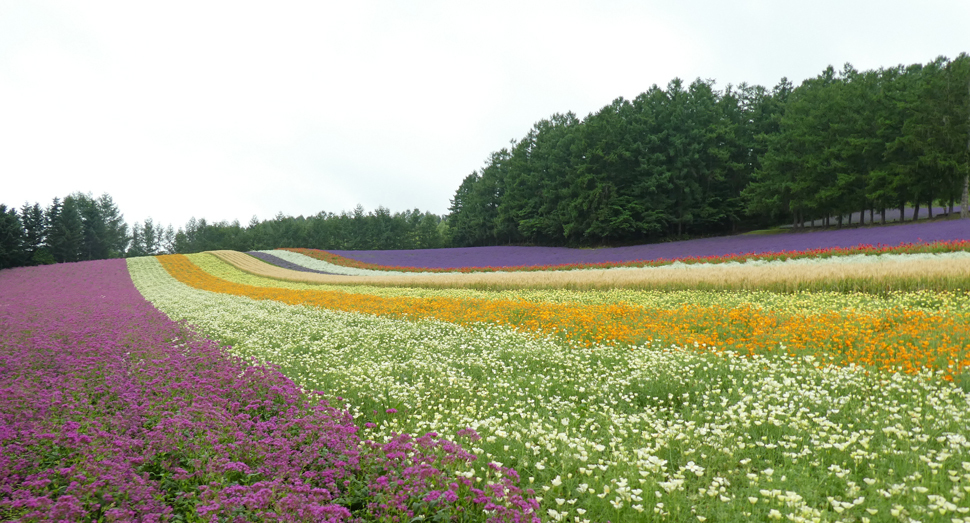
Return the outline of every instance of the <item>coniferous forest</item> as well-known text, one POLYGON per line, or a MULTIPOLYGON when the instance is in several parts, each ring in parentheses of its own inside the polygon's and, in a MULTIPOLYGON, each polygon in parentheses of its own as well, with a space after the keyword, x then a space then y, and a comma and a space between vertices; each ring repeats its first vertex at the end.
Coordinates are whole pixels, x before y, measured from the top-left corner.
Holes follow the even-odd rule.
POLYGON ((582 246, 652 241, 702 235, 723 234, 787 222, 796 226, 810 220, 832 217, 841 225, 841 216, 865 210, 877 221, 890 209, 962 205, 967 181, 970 120, 970 57, 963 53, 953 61, 941 57, 929 63, 859 72, 847 63, 840 72, 831 67, 796 87, 784 78, 772 89, 744 84, 717 89, 712 81, 698 79, 688 85, 676 78, 663 89, 655 85, 632 100, 619 99, 581 120, 572 113, 558 114, 537 123, 523 138, 491 154, 483 168, 465 177, 452 202, 449 224, 455 246, 521 243, 582 246))
POLYGON ((42 207, 37 203, 11 208, 0 204, 0 268, 171 252, 187 253, 216 249, 246 250, 296 246, 329 249, 404 249, 517 244, 580 246, 617 245, 726 234, 786 224, 796 229, 818 219, 831 226, 850 226, 853 213, 866 216, 866 223, 884 222, 887 210, 911 208, 931 217, 935 206, 966 216, 968 177, 970 173, 970 57, 965 53, 952 60, 940 57, 928 63, 858 71, 848 64, 838 71, 831 67, 796 86, 784 78, 772 88, 743 84, 718 88, 713 80, 671 81, 663 88, 655 85, 631 100, 621 98, 581 119, 570 111, 539 121, 520 139, 490 154, 482 168, 466 176, 455 193, 446 217, 416 210, 394 213, 383 207, 294 217, 281 214, 267 221, 254 218, 247 224, 192 219, 178 230, 148 220, 128 226, 111 197, 75 193, 42 207))

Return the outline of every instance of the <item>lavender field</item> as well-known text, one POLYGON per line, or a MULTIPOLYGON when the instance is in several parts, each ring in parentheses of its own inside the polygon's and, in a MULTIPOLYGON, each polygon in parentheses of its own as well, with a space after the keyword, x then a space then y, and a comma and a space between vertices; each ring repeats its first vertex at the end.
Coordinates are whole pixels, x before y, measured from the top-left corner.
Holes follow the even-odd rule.
POLYGON ((533 265, 551 265, 654 260, 728 255, 738 253, 757 253, 787 251, 800 251, 838 247, 853 247, 862 244, 878 245, 970 239, 970 225, 965 219, 948 221, 922 222, 891 226, 776 234, 766 236, 746 235, 710 238, 685 241, 601 249, 574 249, 558 247, 522 247, 510 246, 409 250, 363 251, 328 251, 334 254, 364 262, 388 266, 402 266, 424 268, 505 267, 533 265))

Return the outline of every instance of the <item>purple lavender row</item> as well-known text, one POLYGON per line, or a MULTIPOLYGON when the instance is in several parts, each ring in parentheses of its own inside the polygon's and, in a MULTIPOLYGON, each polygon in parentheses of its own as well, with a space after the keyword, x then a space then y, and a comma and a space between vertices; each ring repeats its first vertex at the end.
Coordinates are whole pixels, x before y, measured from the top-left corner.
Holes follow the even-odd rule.
POLYGON ((537 504, 514 485, 515 471, 503 470, 516 502, 499 501, 462 478, 445 474, 443 463, 466 463, 474 458, 458 446, 431 434, 415 439, 403 434, 384 444, 359 441, 349 413, 303 393, 275 368, 253 365, 227 354, 219 345, 170 320, 142 298, 133 285, 123 259, 0 270, 0 519, 22 521, 149 521, 188 520, 336 522, 384 518, 408 521, 417 516, 405 503, 433 492, 475 514, 486 502, 511 519, 533 520, 537 504))
POLYGON ((407 250, 363 251, 350 251, 334 250, 328 252, 356 260, 386 266, 403 266, 423 268, 501 267, 640 261, 694 257, 722 256, 740 253, 759 253, 783 251, 800 251, 838 247, 852 247, 862 244, 898 245, 904 243, 961 240, 970 239, 970 220, 948 220, 881 227, 872 227, 797 233, 783 233, 771 235, 743 235, 613 248, 591 249, 578 249, 554 247, 526 247, 508 246, 407 250))
POLYGON ((335 275, 336 273, 327 272, 308 268, 302 266, 288 261, 273 255, 267 253, 256 251, 249 251, 246 253, 272 265, 287 269, 303 272, 307 272, 321 274, 335 275))

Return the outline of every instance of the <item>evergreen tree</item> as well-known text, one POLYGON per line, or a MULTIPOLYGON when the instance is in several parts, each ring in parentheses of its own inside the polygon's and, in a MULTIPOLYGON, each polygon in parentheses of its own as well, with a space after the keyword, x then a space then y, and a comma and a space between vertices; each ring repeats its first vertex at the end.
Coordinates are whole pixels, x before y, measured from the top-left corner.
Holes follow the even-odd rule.
POLYGON ((798 168, 797 156, 791 136, 781 133, 782 122, 793 87, 787 78, 782 78, 770 93, 752 87, 746 97, 752 114, 754 142, 748 161, 751 171, 751 181, 744 188, 741 194, 745 204, 745 211, 750 216, 760 216, 776 222, 783 216, 791 216, 793 222, 797 224, 799 220, 792 199, 792 188, 796 169, 798 168))
POLYGON ((964 140, 966 145, 962 155, 962 190, 958 189, 961 208, 961 218, 970 218, 970 55, 962 53, 947 66, 947 87, 950 94, 948 98, 951 102, 953 111, 949 124, 958 140, 964 140))
POLYGON ((475 199, 476 186, 480 181, 480 175, 475 171, 464 178, 455 193, 454 197, 450 200, 449 215, 453 243, 457 246, 469 246, 477 244, 483 236, 480 232, 482 228, 479 216, 481 203, 475 199))
POLYGON ((96 199, 94 203, 104 224, 102 240, 107 251, 107 257, 113 258, 122 257, 127 249, 128 239, 128 226, 124 219, 124 215, 120 211, 109 194, 105 193, 96 199))
POLYGON ((491 245, 511 242, 517 233, 517 228, 511 220, 499 221, 498 207, 505 193, 505 179, 510 167, 511 153, 505 148, 491 155, 481 173, 475 171, 464 179, 450 205, 452 235, 457 246, 468 246, 491 245))
POLYGON ((897 207, 902 211, 905 207, 909 192, 906 179, 894 163, 904 152, 899 146, 899 140, 903 133, 904 113, 907 103, 903 96, 906 80, 901 77, 905 74, 905 68, 901 66, 878 70, 877 81, 873 107, 876 119, 877 137, 882 149, 882 161, 876 162, 875 167, 871 169, 867 186, 867 196, 880 211, 884 218, 885 209, 897 207))
POLYGON ((83 236, 83 226, 77 199, 67 196, 62 203, 56 196, 47 212, 48 222, 47 247, 57 263, 80 261, 81 257, 81 248, 83 236))
POLYGON ((167 230, 160 226, 155 224, 153 218, 147 217, 142 225, 137 222, 131 226, 131 232, 130 243, 126 255, 127 257, 148 256, 152 256, 168 252, 168 248, 165 246, 166 238, 166 232, 174 236, 170 225, 167 230))
POLYGON ((570 173, 574 171, 574 157, 572 152, 576 139, 575 131, 580 122, 573 113, 553 115, 550 119, 538 121, 524 139, 515 144, 504 179, 504 192, 497 207, 499 236, 508 236, 513 242, 518 239, 540 244, 558 241, 563 236, 566 202, 564 197, 568 189, 570 173))
POLYGON ((38 203, 31 205, 25 203, 21 209, 20 215, 24 230, 24 249, 27 258, 25 264, 32 265, 53 263, 53 260, 49 253, 44 247, 46 236, 46 219, 43 210, 38 203))
POLYGON ((79 259, 85 260, 108 259, 112 252, 109 244, 108 232, 105 217, 96 201, 88 195, 78 193, 68 197, 68 199, 73 198, 77 203, 81 220, 82 229, 79 259))
POLYGON ((598 244, 627 239, 641 232, 639 222, 644 210, 640 201, 634 197, 632 189, 636 182, 636 170, 639 162, 635 143, 629 123, 632 119, 633 107, 628 101, 620 98, 585 120, 582 129, 578 133, 577 142, 583 149, 583 155, 575 162, 575 174, 569 188, 569 201, 563 225, 564 234, 575 241, 585 243, 598 244))
POLYGON ((8 209, 5 204, 0 204, 0 269, 15 267, 20 266, 25 264, 28 258, 24 245, 24 231, 22 223, 15 208, 8 209))

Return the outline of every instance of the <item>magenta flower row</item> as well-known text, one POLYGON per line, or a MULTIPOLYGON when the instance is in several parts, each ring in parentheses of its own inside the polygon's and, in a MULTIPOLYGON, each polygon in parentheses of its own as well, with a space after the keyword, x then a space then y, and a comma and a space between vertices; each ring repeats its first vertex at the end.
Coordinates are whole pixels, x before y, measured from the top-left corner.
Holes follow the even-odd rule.
POLYGON ((350 414, 315 395, 305 394, 275 368, 252 364, 229 355, 222 346, 169 319, 145 301, 132 284, 124 260, 109 260, 0 271, 0 520, 35 521, 407 521, 420 516, 469 520, 537 521, 534 493, 518 489, 516 472, 503 468, 501 478, 483 485, 456 473, 469 467, 475 458, 455 443, 430 434, 417 438, 397 434, 387 443, 361 442, 350 414))

